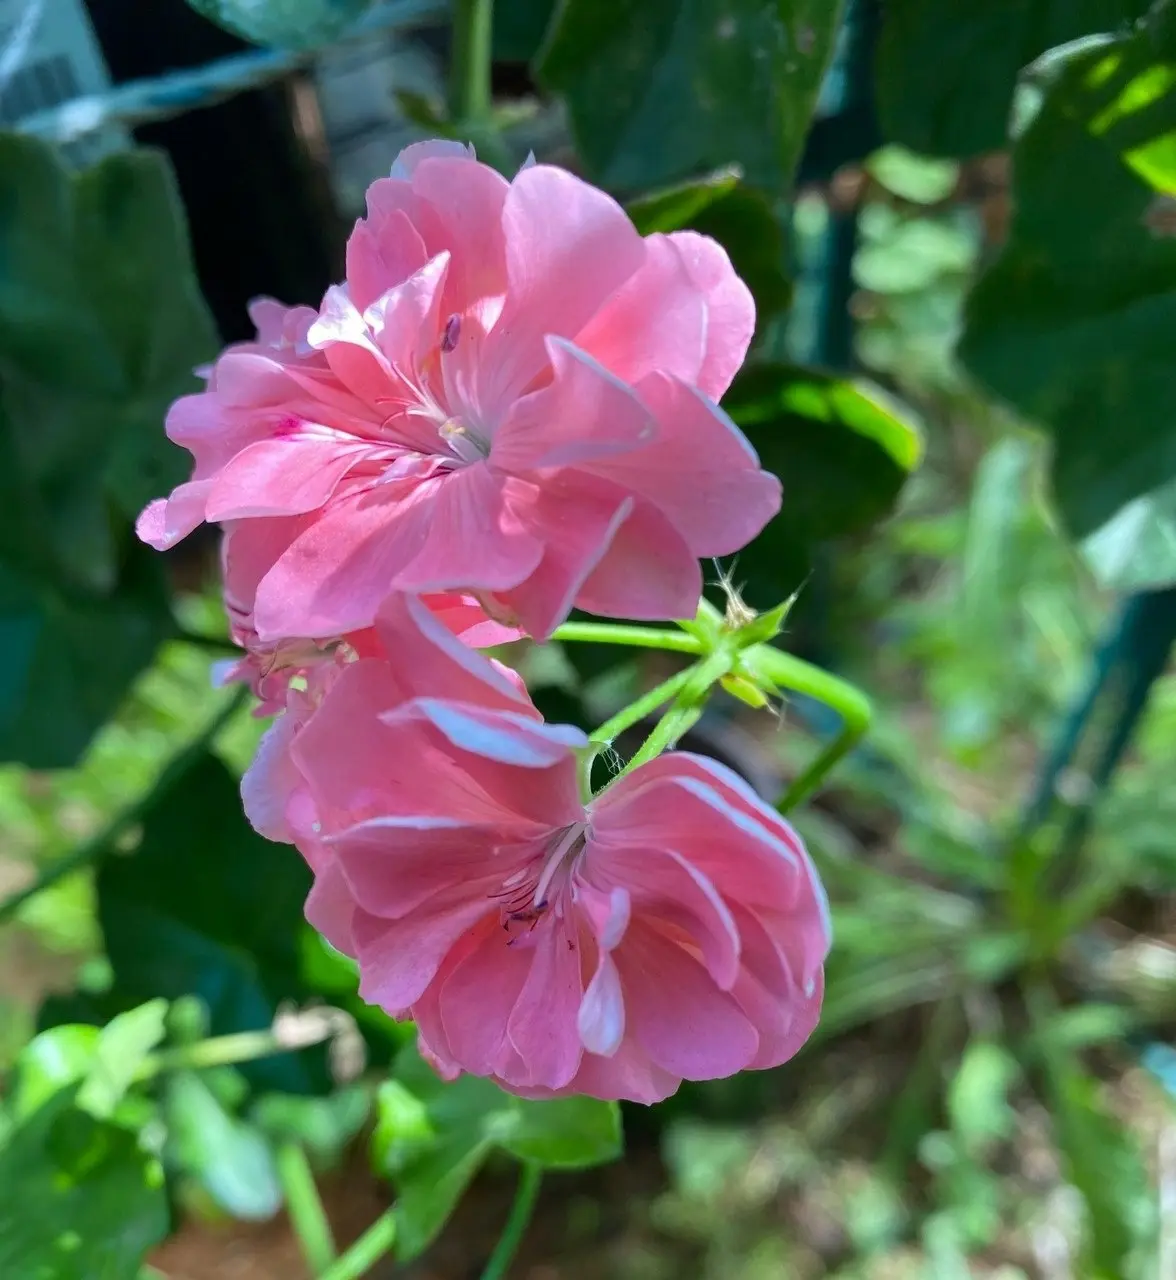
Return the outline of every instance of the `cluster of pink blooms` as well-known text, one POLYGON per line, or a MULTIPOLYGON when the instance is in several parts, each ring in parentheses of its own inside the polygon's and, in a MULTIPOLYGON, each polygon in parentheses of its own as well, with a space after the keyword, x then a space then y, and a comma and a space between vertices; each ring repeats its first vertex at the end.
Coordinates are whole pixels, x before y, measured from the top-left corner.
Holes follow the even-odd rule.
POLYGON ((347 282, 328 291, 319 310, 255 303, 256 342, 229 347, 208 373, 206 389, 173 405, 167 434, 195 455, 193 478, 143 511, 138 534, 162 550, 206 521, 222 524, 225 598, 242 656, 228 676, 251 683, 273 721, 242 784, 246 814, 262 834, 297 846, 315 874, 306 915, 334 947, 358 960, 363 998, 416 1025, 422 1051, 444 1076, 470 1071, 532 1098, 572 1093, 655 1102, 690 1081, 783 1063, 807 1040, 818 1018, 829 933, 823 891, 796 833, 736 775, 709 759, 674 751, 637 767, 585 803, 579 792, 580 730, 544 723, 517 674, 477 651, 522 635, 545 640, 574 607, 630 620, 693 617, 701 590, 699 558, 734 553, 778 511, 780 487, 716 403, 743 360, 755 324, 752 299, 717 243, 689 231, 642 238, 613 199, 561 169, 528 163, 510 183, 456 143, 411 146, 368 192, 368 209, 347 243, 347 282))

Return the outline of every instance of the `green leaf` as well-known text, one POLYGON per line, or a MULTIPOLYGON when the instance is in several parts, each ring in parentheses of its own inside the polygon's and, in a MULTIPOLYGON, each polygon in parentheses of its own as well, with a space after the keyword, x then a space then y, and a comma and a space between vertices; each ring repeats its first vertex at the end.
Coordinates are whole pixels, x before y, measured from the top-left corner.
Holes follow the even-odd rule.
POLYGON ((789 365, 760 363, 741 373, 722 403, 725 410, 746 433, 759 454, 763 466, 780 477, 785 492, 782 511, 753 544, 739 555, 737 577, 750 580, 758 596, 774 602, 799 587, 808 571, 811 550, 818 543, 863 531, 889 512, 909 472, 918 464, 922 448, 919 430, 908 414, 871 383, 789 365))
POLYGON ((964 157, 1005 146, 1013 95, 1021 69, 1049 49, 1090 33, 1114 31, 1148 11, 1148 0, 990 0, 982 5, 969 0, 887 0, 877 59, 877 97, 882 127, 886 139, 927 155, 964 157))
POLYGON ((371 1092, 366 1085, 359 1084, 338 1090, 325 1097, 305 1097, 274 1093, 260 1098, 250 1112, 250 1120, 276 1144, 287 1141, 297 1142, 318 1165, 330 1165, 336 1162, 346 1146, 359 1132, 368 1120, 372 1102, 371 1092))
POLYGON ((168 1001, 161 999, 154 999, 117 1016, 101 1029, 95 1049, 94 1059, 84 1083, 77 1096, 78 1105, 99 1118, 108 1118, 132 1083, 147 1056, 164 1038, 168 1001))
POLYGON ((1108 522, 1084 539, 1081 545, 1081 552, 1097 581, 1106 588, 1125 593, 1157 590, 1176 584, 1176 480, 1169 480, 1158 488, 1127 503, 1108 522))
POLYGON ((750 289, 756 302, 757 330, 761 330, 766 321, 789 305, 793 288, 788 274, 781 222, 771 203, 762 193, 739 183, 732 171, 721 171, 696 182, 685 183, 648 194, 629 202, 626 209, 643 235, 687 229, 712 237, 725 248, 735 269, 750 289))
POLYGON ((127 546, 114 591, 109 596, 72 590, 12 570, 0 562, 0 756, 1 761, 18 761, 39 770, 74 765, 97 729, 116 711, 133 680, 151 661, 158 647, 173 629, 162 572, 154 553, 137 544, 127 546))
POLYGON ((1053 479, 1057 501, 1072 532, 1083 538, 1104 526, 1122 507, 1176 476, 1176 385, 1171 376, 1176 305, 1176 244, 1156 210, 1176 187, 1176 161, 1170 141, 1176 128, 1176 99, 1169 87, 1176 74, 1176 6, 1164 3, 1137 35, 1078 54, 1066 63, 1037 116, 1019 140, 1014 155, 1013 221, 1008 243, 970 296, 960 355, 976 377, 1054 435, 1053 479))
POLYGON ((100 1033, 97 1027, 82 1025, 62 1025, 42 1032, 23 1047, 14 1064, 14 1085, 10 1100, 12 1118, 17 1121, 26 1119, 59 1091, 84 1079, 94 1060, 100 1033))
POLYGON ((901 146, 893 145, 882 148, 869 157, 866 164, 867 171, 884 188, 900 198, 921 204, 936 204, 946 199, 955 189, 959 176, 959 166, 955 163, 918 155, 901 146))
POLYGON ((493 56, 495 61, 514 62, 529 62, 539 51, 557 5, 555 0, 505 0, 494 6, 493 23, 493 56))
POLYGON ((70 1089, 57 1094, 10 1134, 0 1153, 0 1275, 18 1280, 135 1280, 146 1252, 166 1234, 169 1217, 158 1160, 142 1150, 135 1134, 75 1108, 70 1089))
POLYGON ((948 1090, 947 1107, 952 1128, 966 1153, 980 1154, 992 1143, 1008 1137, 1014 1130, 1016 1118, 1008 1099, 1009 1092, 1019 1072, 1016 1060, 1003 1045, 987 1039, 974 1039, 968 1045, 948 1090))
POLYGON ((165 1158, 169 1167, 193 1177, 219 1206, 238 1219, 261 1222, 275 1215, 283 1200, 272 1151, 262 1133, 228 1113, 196 1072, 180 1071, 167 1078, 164 1095, 164 1109, 168 1130, 165 1158))
POLYGON ((1132 1273, 1127 1261, 1136 1249, 1147 1247, 1155 1228, 1154 1199, 1140 1150, 1129 1132, 1107 1113, 1100 1100, 1098 1083, 1084 1073, 1066 1052, 1051 1050, 1046 1057, 1047 1098, 1066 1177, 1084 1198, 1088 1216, 1088 1242, 1086 1262, 1078 1270, 1093 1280, 1113 1280, 1132 1273))
POLYGON ((580 153, 596 176, 615 188, 629 190, 736 163, 751 184, 777 188, 788 186, 801 151, 838 26, 841 5, 831 0, 565 0, 537 67, 540 80, 566 98, 580 153))
MULTIPOLYGON (((255 833, 243 817, 237 784, 217 758, 206 754, 145 813, 141 843, 132 855, 106 858, 97 876, 98 910, 117 991, 128 1001, 195 994, 207 1003, 213 1035, 269 1026, 280 1001, 306 996, 299 969, 303 906, 311 877, 304 861, 288 846, 271 843, 255 833)), ((305 1058, 287 1054, 242 1068, 254 1083, 294 1093, 307 1091, 312 1081, 305 1058)))
POLYGON ((586 1168, 618 1158, 623 1149, 618 1106, 585 1097, 540 1102, 526 1101, 506 1093, 488 1080, 464 1075, 451 1083, 443 1082, 421 1058, 414 1046, 408 1046, 397 1059, 394 1079, 378 1090, 375 1150, 380 1168, 396 1182, 397 1252, 401 1260, 416 1257, 436 1237, 480 1165, 496 1146, 515 1158, 555 1169, 586 1168))
POLYGON ((187 0, 194 10, 229 31, 255 43, 298 49, 328 42, 338 37, 372 6, 374 0, 187 0))

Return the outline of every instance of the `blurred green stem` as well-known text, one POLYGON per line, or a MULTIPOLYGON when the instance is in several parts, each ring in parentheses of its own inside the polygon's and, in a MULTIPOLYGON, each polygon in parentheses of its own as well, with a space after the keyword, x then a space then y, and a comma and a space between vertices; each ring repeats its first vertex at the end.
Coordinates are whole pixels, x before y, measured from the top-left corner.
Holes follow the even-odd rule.
POLYGON ((568 622, 556 629, 550 639, 562 642, 586 642, 623 645, 631 647, 656 649, 698 655, 705 651, 705 646, 699 638, 681 631, 651 628, 626 624, 568 622))
POLYGON ((513 175, 515 163, 494 121, 492 106, 491 75, 494 0, 454 0, 451 30, 451 60, 448 93, 449 121, 456 135, 473 142, 480 157, 509 178, 513 175))
POLYGON ((276 1166, 291 1225, 298 1239, 303 1256, 312 1275, 318 1276, 328 1268, 336 1258, 336 1248, 331 1229, 306 1154, 297 1142, 284 1142, 277 1148, 276 1166))
POLYGON ((542 1169, 538 1164, 524 1162, 513 1203, 505 1227, 485 1268, 482 1273, 481 1280, 503 1280, 514 1258, 531 1218, 542 1182, 542 1169))
POLYGON ((171 758, 152 787, 113 818, 104 828, 63 857, 41 871, 34 882, 0 902, 0 924, 6 923, 26 902, 67 876, 86 867, 108 853, 121 837, 141 819, 144 813, 176 783, 208 748, 224 726, 244 704, 250 695, 249 689, 242 685, 196 737, 171 758))
POLYGON ((842 731, 791 784, 776 807, 783 813, 788 812, 812 794, 829 771, 856 746, 868 729, 872 718, 872 708, 868 698, 854 686, 792 655, 767 645, 758 645, 745 656, 746 667, 767 678, 778 688, 806 695, 836 710, 842 721, 842 731))
POLYGON ((251 1061, 307 1047, 329 1037, 333 1028, 321 1021, 313 1031, 296 1035, 272 1029, 242 1032, 200 1040, 194 1043, 173 1046, 146 1057, 136 1075, 136 1080, 145 1080, 164 1072, 183 1069, 202 1069, 251 1061))
POLYGON ((393 1210, 389 1210, 382 1215, 330 1266, 319 1275, 319 1280, 360 1280, 380 1258, 392 1248, 397 1234, 393 1210))
POLYGON ((672 676, 620 710, 590 735, 590 740, 598 743, 609 744, 620 734, 647 717, 665 702, 676 696, 691 677, 695 667, 688 667, 672 676))

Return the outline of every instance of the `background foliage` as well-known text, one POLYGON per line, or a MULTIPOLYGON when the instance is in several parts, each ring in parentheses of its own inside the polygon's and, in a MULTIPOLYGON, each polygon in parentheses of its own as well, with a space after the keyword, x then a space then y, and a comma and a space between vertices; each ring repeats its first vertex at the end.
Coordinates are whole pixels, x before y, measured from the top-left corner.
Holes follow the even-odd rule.
MULTIPOLYGON (((1030 1277, 1123 1280, 1169 1274, 1176 1134, 1164 1081, 1176 1088, 1175 816, 1176 685, 1165 666, 1176 623, 1176 4, 1171 0, 890 0, 884 5, 786 0, 500 0, 491 35, 502 91, 485 117, 403 99, 425 131, 475 137, 516 164, 541 123, 540 157, 571 165, 619 195, 643 232, 692 227, 720 239, 757 297, 757 346, 724 403, 785 483, 785 511, 732 570, 753 606, 768 608, 800 589, 785 644, 859 682, 877 708, 872 736, 798 819, 828 883, 836 920, 825 1016, 813 1045, 785 1069, 687 1089, 653 1112, 625 1112, 628 1153, 601 1178, 578 1172, 621 1158, 622 1115, 591 1100, 526 1104, 470 1078, 444 1086, 416 1056, 409 1032, 358 1002, 354 972, 302 923, 306 868, 244 824, 235 784, 262 726, 207 674, 224 638, 212 547, 167 565, 133 539, 132 518, 186 466, 161 433, 163 412, 217 347, 167 155, 138 145, 79 172, 26 130, 0 135, 0 887, 0 1275, 136 1280, 163 1238, 201 1223, 290 1216, 316 1273, 335 1252, 311 1180, 373 1175, 391 1203, 361 1248, 438 1258, 436 1275, 507 1263, 475 1230, 444 1231, 518 1164, 525 1209, 541 1167, 564 1171, 541 1202, 533 1255, 576 1277, 1030 1277), (474 1258, 437 1253, 458 1238, 474 1258)), ((691 737, 776 795, 833 730, 820 706, 797 697, 778 720, 720 695, 691 737)), ((591 726, 666 672, 620 651, 572 644, 516 654, 545 714, 591 726)), ((363 1, 192 0, 193 8, 250 40, 300 49, 337 36, 370 6, 363 1)), ((458 0, 450 18, 459 50, 482 4, 458 0)))

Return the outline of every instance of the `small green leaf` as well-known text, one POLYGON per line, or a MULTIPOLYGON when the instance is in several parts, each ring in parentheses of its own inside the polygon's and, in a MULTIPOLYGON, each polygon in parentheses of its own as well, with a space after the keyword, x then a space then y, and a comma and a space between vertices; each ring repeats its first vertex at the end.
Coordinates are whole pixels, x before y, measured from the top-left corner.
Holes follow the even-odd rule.
POLYGON ((542 83, 565 96, 581 154, 596 176, 625 191, 736 163, 752 185, 780 188, 789 184, 803 145, 838 27, 841 5, 833 0, 781 0, 769 5, 753 0, 565 0, 536 68, 542 83))
POLYGON ((170 1168, 193 1177, 223 1209, 238 1219, 260 1221, 274 1216, 283 1201, 272 1152, 262 1133, 227 1113, 197 1073, 183 1070, 167 1077, 163 1104, 169 1132, 164 1156, 170 1168))
POLYGON ((573 1169, 591 1167, 620 1158, 624 1146, 618 1104, 585 1097, 573 1097, 548 1101, 517 1100, 517 1120, 501 1141, 502 1148, 517 1159, 537 1163, 544 1167, 573 1169))
POLYGON ((1019 1071, 1016 1061, 1004 1046, 987 1039, 974 1039, 967 1047, 947 1093, 947 1107, 953 1131, 969 1155, 981 1153, 992 1143, 1008 1137, 1014 1130, 1016 1118, 1007 1097, 1019 1071))
POLYGON ((387 1176, 394 1176, 413 1160, 435 1144, 436 1132, 426 1104, 396 1079, 387 1079, 379 1085, 376 1097, 377 1123, 373 1134, 371 1151, 373 1168, 387 1176))
POLYGON ((338 1160, 347 1145, 362 1129, 371 1111, 371 1094, 368 1086, 360 1084, 341 1089, 325 1097, 306 1097, 273 1093, 262 1097, 250 1111, 250 1120, 275 1143, 292 1141, 303 1147, 318 1166, 330 1166, 338 1160))
POLYGON ((72 1090, 62 1090, 12 1131, 0 1152, 0 1275, 18 1280, 135 1280, 147 1251, 163 1238, 168 1228, 168 1210, 158 1160, 141 1150, 137 1136, 121 1127, 97 1119, 73 1106, 72 1090))
POLYGON ((458 1130, 440 1136, 434 1144, 400 1173, 396 1180, 397 1192, 395 1207, 396 1237, 396 1256, 403 1261, 410 1261, 420 1255, 437 1237, 472 1179, 493 1147, 492 1139, 474 1130, 458 1130))
POLYGON ((194 10, 231 32, 255 43, 294 49, 306 48, 336 39, 372 6, 374 0, 187 0, 194 10))
POLYGON ((946 199, 955 189, 959 176, 959 166, 953 162, 918 155, 901 146, 893 145, 881 149, 868 158, 866 167, 871 176, 884 188, 900 198, 921 204, 936 204, 946 199))
POLYGON ((20 1121, 26 1119, 61 1089, 83 1080, 94 1061, 100 1034, 97 1027, 82 1025, 63 1025, 41 1032, 22 1049, 14 1064, 14 1085, 10 1103, 13 1120, 20 1121))
POLYGON ((108 1118, 133 1082, 146 1057, 164 1038, 168 1002, 163 999, 154 999, 115 1017, 100 1030, 93 1062, 77 1097, 77 1104, 100 1118, 108 1118))

